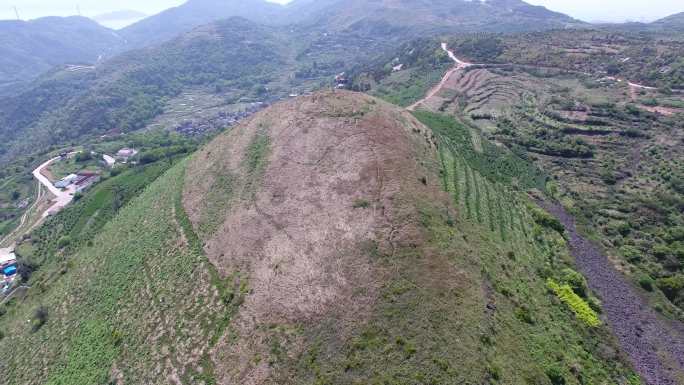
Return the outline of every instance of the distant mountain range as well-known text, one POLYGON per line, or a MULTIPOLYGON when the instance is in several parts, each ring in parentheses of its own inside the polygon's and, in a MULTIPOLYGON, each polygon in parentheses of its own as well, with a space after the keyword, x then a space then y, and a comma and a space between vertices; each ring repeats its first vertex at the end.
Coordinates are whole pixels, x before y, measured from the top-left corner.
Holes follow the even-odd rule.
MULTIPOLYGON (((322 33, 346 33, 371 39, 392 42, 432 34, 483 32, 514 32, 581 27, 587 24, 562 14, 518 0, 492 0, 482 1, 460 0, 298 0, 282 5, 261 0, 190 0, 184 4, 143 19, 116 31, 109 29, 83 17, 51 17, 28 21, 0 21, 0 95, 7 94, 13 85, 27 82, 56 65, 85 63, 91 65, 99 59, 130 49, 148 46, 170 40, 199 26, 236 16, 261 24, 275 26, 293 25, 322 33)), ((145 15, 135 11, 120 11, 94 17, 100 23, 114 27, 121 26, 145 15)), ((630 24, 630 29, 658 30, 665 28, 684 29, 684 17, 680 14, 647 25, 636 23, 630 24)))
POLYGON ((66 64, 92 64, 116 52, 120 51, 123 46, 122 38, 112 31, 87 18, 74 16, 65 18, 55 17, 49 17, 28 21, 0 21, 0 90, 13 84, 30 80, 57 65, 66 64))
POLYGON ((663 29, 667 29, 679 31, 684 31, 684 12, 675 14, 651 23, 652 26, 663 29))
POLYGON ((333 32, 346 31, 374 36, 389 36, 400 37, 420 33, 493 31, 498 32, 511 32, 573 27, 583 23, 563 14, 550 11, 543 7, 533 6, 520 0, 491 0, 487 1, 451 0, 401 0, 397 1, 339 0, 296 0, 284 6, 261 0, 224 1, 212 0, 190 0, 185 4, 145 19, 120 31, 122 36, 134 46, 144 46, 151 42, 167 40, 181 32, 186 32, 199 25, 233 16, 240 16, 258 23, 273 25, 301 24, 311 28, 333 32))
POLYGON ((486 1, 452 0, 409 0, 387 1, 345 0, 321 0, 313 2, 309 0, 296 0, 287 7, 288 17, 303 23, 334 31, 354 31, 360 33, 373 33, 392 30, 393 34, 398 35, 451 32, 477 32, 481 31, 506 32, 529 31, 580 26, 584 23, 563 14, 551 11, 541 6, 534 6, 519 0, 490 0, 486 1))
MULTIPOLYGON (((324 82, 334 74, 364 62, 415 37, 480 32, 513 32, 586 27, 584 23, 562 14, 518 0, 461 1, 455 0, 297 0, 285 6, 258 0, 191 0, 185 4, 147 18, 122 30, 114 31, 85 18, 47 18, 29 22, 0 22, 0 94, 13 96, 0 100, 0 134, 5 141, 0 147, 0 157, 8 158, 19 152, 25 153, 35 142, 47 145, 72 140, 80 136, 112 130, 130 131, 141 128, 162 111, 165 101, 189 87, 202 87, 206 89, 229 90, 237 98, 265 92, 273 97, 284 94, 307 82, 324 82), (87 65, 136 47, 141 48, 101 62, 95 68, 87 65), (87 64, 65 68, 64 64, 87 64)), ((653 23, 672 24, 672 19, 653 23)))
POLYGON ((132 10, 119 10, 121 11, 116 11, 102 14, 92 17, 92 19, 105 26, 109 28, 116 29, 122 28, 139 21, 147 17, 148 15, 144 13, 138 11, 132 10))
POLYGON ((156 15, 147 18, 125 28, 120 31, 121 36, 125 38, 129 46, 139 47, 161 42, 168 40, 182 33, 187 32, 201 25, 236 16, 245 18, 258 23, 271 24, 277 20, 281 20, 281 16, 284 6, 262 0, 229 0, 225 1, 213 0, 191 0, 180 6, 168 9, 156 15))

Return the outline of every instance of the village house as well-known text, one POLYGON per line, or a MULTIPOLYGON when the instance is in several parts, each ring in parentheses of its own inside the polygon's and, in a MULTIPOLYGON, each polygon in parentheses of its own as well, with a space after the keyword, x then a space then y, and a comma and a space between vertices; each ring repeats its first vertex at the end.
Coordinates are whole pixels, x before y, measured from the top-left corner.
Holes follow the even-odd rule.
POLYGON ((16 277, 18 271, 18 267, 17 263, 16 256, 10 249, 0 249, 0 290, 4 293, 8 290, 16 277))
POLYGON ((72 184, 79 177, 75 174, 70 174, 54 184, 55 187, 62 189, 66 188, 72 184))
POLYGON ((85 191, 100 180, 100 176, 99 173, 90 171, 82 171, 77 174, 77 178, 72 183, 76 186, 76 192, 79 193, 85 191))
POLYGON ((117 152, 116 157, 124 162, 128 161, 128 159, 136 155, 138 152, 137 150, 129 148, 122 148, 117 152))

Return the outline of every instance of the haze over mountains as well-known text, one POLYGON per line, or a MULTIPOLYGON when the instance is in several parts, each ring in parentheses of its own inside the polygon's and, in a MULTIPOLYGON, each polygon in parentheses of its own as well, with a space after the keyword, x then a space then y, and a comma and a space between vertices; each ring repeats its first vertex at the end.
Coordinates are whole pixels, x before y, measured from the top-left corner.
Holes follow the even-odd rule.
POLYGON ((92 17, 92 19, 105 26, 112 29, 120 29, 143 19, 149 15, 138 11, 132 10, 121 10, 112 12, 100 14, 92 17))
POLYGON ((193 0, 116 31, 82 18, 50 18, 4 25, 0 45, 10 42, 6 87, 0 105, 0 341, 10 351, 0 353, 1 385, 244 385, 443 385, 466 384, 493 385, 680 385, 684 383, 684 32, 680 14, 652 23, 597 27, 519 0, 296 0, 285 6, 259 0, 193 0))
MULTIPOLYGON (((121 81, 122 77, 140 79, 139 73, 150 74, 158 63, 158 59, 186 44, 194 45, 194 49, 184 49, 197 57, 204 56, 209 68, 216 69, 209 47, 209 40, 195 38, 213 29, 217 38, 232 41, 233 35, 223 35, 224 27, 207 23, 231 17, 241 17, 249 20, 221 22, 225 25, 247 25, 245 32, 261 30, 269 37, 257 35, 243 37, 246 43, 277 42, 288 54, 287 68, 292 72, 315 77, 329 76, 376 54, 380 47, 389 47, 416 36, 452 32, 482 31, 507 32, 569 27, 580 23, 566 16, 516 0, 482 2, 431 0, 427 2, 412 0, 372 2, 351 0, 296 1, 284 6, 260 0, 238 1, 192 0, 184 5, 165 11, 118 31, 113 31, 81 18, 47 19, 20 25, 46 25, 40 33, 51 34, 49 39, 58 39, 52 24, 71 26, 80 39, 64 39, 64 44, 75 44, 71 50, 79 54, 67 55, 69 47, 60 48, 60 55, 50 55, 49 64, 42 59, 42 54, 51 52, 28 40, 22 43, 26 55, 7 55, 20 61, 7 64, 5 83, 31 80, 55 64, 91 64, 108 53, 121 52, 131 48, 150 46, 186 33, 184 37, 152 51, 131 52, 95 69, 77 66, 75 71, 59 71, 47 74, 32 85, 27 84, 24 94, 18 94, 19 87, 6 88, 17 94, 0 108, 0 120, 5 122, 3 130, 19 140, 34 136, 24 134, 25 130, 60 136, 75 137, 87 131, 127 130, 142 124, 159 113, 160 96, 174 96, 181 90, 166 79, 160 90, 142 87, 136 100, 150 100, 143 104, 145 111, 141 116, 131 112, 115 114, 120 118, 88 120, 93 111, 114 110, 133 103, 120 95, 110 98, 104 90, 131 89, 133 83, 121 81), (125 116, 136 116, 135 123, 124 123, 125 116), (25 103, 47 93, 40 103, 25 103), (98 109, 76 107, 95 104, 98 109), (134 58, 141 58, 149 64, 142 64, 134 58), (57 88, 63 91, 56 93, 46 92, 57 88), (196 33, 191 31, 199 26, 201 30, 196 33), (139 75, 133 75, 128 69, 132 69, 139 75), (89 47, 86 53, 80 47, 89 47)), ((183 64, 167 56, 169 69, 182 68, 183 64)), ((213 73, 211 79, 233 76, 221 71, 213 73)), ((9 144, 5 143, 1 152, 5 152, 9 144)), ((37 32, 26 36, 42 36, 37 32)), ((199 79, 194 73, 188 77, 199 79)), ((207 85, 206 80, 197 85, 207 85)))
POLYGON ((122 50, 124 41, 121 37, 112 31, 87 18, 74 16, 65 18, 55 17, 50 17, 29 21, 0 21, 0 91, 13 83, 26 82, 55 66, 65 64, 92 64, 122 50))
POLYGON ((375 2, 344 0, 307 1, 299 0, 284 6, 260 0, 228 1, 206 0, 191 0, 181 6, 169 9, 115 32, 78 18, 48 18, 24 23, 7 21, 0 23, 0 33, 13 34, 0 42, 0 49, 6 50, 5 58, 12 58, 13 63, 0 63, 0 82, 18 81, 32 78, 52 66, 60 64, 94 63, 101 55, 162 42, 201 25, 235 16, 242 17, 260 24, 281 25, 300 23, 321 31, 365 33, 380 39, 404 37, 409 34, 483 30, 506 32, 552 28, 564 28, 579 23, 569 17, 515 0, 481 2, 432 0, 428 2, 412 0, 396 2, 375 2), (23 29, 20 41, 16 35, 20 24, 23 29), (58 54, 50 54, 56 47, 58 54))
MULTIPOLYGON (((433 0, 427 1, 410 0, 392 1, 336 0, 296 0, 284 6, 262 0, 227 1, 207 0, 191 0, 184 4, 143 19, 118 31, 113 31, 78 18, 46 18, 29 22, 0 22, 0 34, 6 36, 0 44, 0 52, 4 52, 0 61, 0 85, 31 80, 54 65, 87 63, 92 64, 99 58, 108 57, 117 52, 167 41, 200 25, 235 16, 242 17, 260 24, 275 25, 297 24, 308 29, 331 33, 351 33, 388 41, 426 34, 484 31, 508 33, 559 28, 580 27, 585 24, 570 17, 538 6, 532 6, 520 0, 462 1, 433 0)), ((681 25, 682 21, 673 18, 653 23, 660 28, 681 25)), ((109 20, 123 16, 115 15, 103 15, 109 20)))

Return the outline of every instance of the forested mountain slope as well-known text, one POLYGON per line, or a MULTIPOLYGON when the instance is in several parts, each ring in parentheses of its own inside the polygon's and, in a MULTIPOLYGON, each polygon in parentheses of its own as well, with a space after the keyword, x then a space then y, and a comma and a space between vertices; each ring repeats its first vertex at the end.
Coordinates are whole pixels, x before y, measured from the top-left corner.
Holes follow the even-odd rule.
POLYGON ((675 31, 684 32, 684 12, 675 14, 656 21, 650 24, 651 27, 659 28, 665 30, 670 30, 675 31))
MULTIPOLYGON (((684 198, 682 186, 682 117, 684 113, 684 97, 680 91, 682 43, 652 35, 633 35, 602 31, 555 31, 514 36, 459 36, 443 40, 456 57, 475 64, 448 71, 441 60, 448 55, 440 50, 423 49, 425 41, 408 44, 369 70, 358 73, 351 85, 396 103, 449 116, 469 131, 476 143, 481 135, 535 164, 551 177, 546 186, 548 194, 559 202, 549 206, 568 226, 579 228, 568 239, 591 287, 597 288, 606 306, 606 313, 626 350, 648 383, 680 384, 684 378, 684 324, 684 259, 682 234, 684 198), (449 73, 443 78, 429 76, 434 72, 449 73), (427 99, 421 96, 434 86, 427 99)), ((433 39, 432 47, 437 48, 441 42, 433 39)), ((482 145, 485 154, 491 151, 482 145)))
POLYGON ((0 157, 5 159, 27 151, 38 144, 48 146, 54 143, 68 143, 84 136, 112 132, 126 132, 144 127, 155 116, 160 113, 165 102, 185 89, 192 87, 209 87, 216 90, 236 91, 232 96, 236 98, 256 92, 262 92, 263 85, 276 78, 286 69, 286 44, 272 29, 256 25, 243 19, 231 19, 224 22, 208 25, 158 47, 131 51, 94 68, 81 71, 55 71, 42 77, 23 93, 3 100, 0 110, 0 134, 5 139, 0 152, 0 157))
POLYGON ((581 27, 583 23, 562 14, 550 11, 543 7, 534 6, 518 0, 471 1, 431 0, 426 1, 410 0, 390 1, 338 0, 325 0, 312 3, 304 0, 291 2, 287 8, 291 18, 298 19, 302 24, 330 32, 352 31, 358 34, 371 35, 391 40, 400 38, 413 37, 449 32, 510 32, 541 30, 556 28, 581 27))
POLYGON ((27 82, 55 66, 66 64, 81 64, 90 65, 118 51, 123 46, 123 39, 113 31, 102 26, 89 19, 82 17, 48 17, 29 21, 0 21, 0 89, 22 82, 27 82))
POLYGON ((237 18, 205 25, 159 46, 132 51, 93 67, 54 69, 0 104, 0 133, 5 139, 0 147, 0 159, 8 159, 38 143, 42 145, 65 144, 85 134, 92 135, 107 132, 125 132, 143 127, 162 112, 167 101, 189 89, 201 87, 203 91, 238 100, 252 94, 253 100, 268 101, 288 94, 308 83, 309 89, 331 81, 332 76, 394 47, 405 37, 448 31, 496 30, 501 31, 533 30, 576 25, 569 17, 518 1, 466 2, 429 1, 372 2, 345 0, 309 4, 296 2, 286 7, 260 1, 219 3, 208 0, 194 0, 144 20, 119 33, 129 40, 126 47, 137 44, 134 35, 140 32, 140 37, 164 40, 204 22, 236 14, 272 24, 298 23, 287 27, 267 26, 237 18))
POLYGON ((146 18, 119 31, 120 35, 125 38, 129 47, 133 48, 151 45, 169 40, 202 25, 233 17, 241 17, 262 24, 274 24, 280 20, 283 6, 262 0, 190 0, 177 7, 171 8, 160 13, 146 18))
MULTIPOLYGON (((573 266, 559 226, 511 185, 513 179, 535 186, 537 174, 524 161, 505 152, 493 152, 486 163, 460 129, 452 129, 436 116, 423 114, 417 117, 369 96, 340 91, 319 93, 275 105, 216 139, 185 161, 179 161, 86 241, 69 245, 51 254, 31 280, 33 288, 23 302, 5 305, 0 325, 14 352, 3 361, 6 384, 180 383, 271 384, 278 383, 497 383, 639 383, 595 311, 600 307, 573 266)), ((97 202, 83 201, 54 219, 55 223, 89 211, 78 206, 97 202)), ((49 232, 31 240, 37 248, 60 244, 49 232)))

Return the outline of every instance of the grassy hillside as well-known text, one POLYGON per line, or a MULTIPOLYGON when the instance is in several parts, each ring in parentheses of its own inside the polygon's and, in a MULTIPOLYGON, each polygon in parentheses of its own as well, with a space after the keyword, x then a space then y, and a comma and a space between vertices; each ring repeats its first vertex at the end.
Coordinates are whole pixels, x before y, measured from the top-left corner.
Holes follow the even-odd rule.
POLYGON ((273 107, 196 154, 186 173, 185 205, 210 259, 224 276, 238 271, 249 276, 251 290, 232 325, 236 339, 220 341, 215 358, 223 369, 218 382, 239 382, 249 378, 258 383, 282 383, 294 377, 298 383, 402 383, 503 382, 569 383, 592 382, 639 383, 618 355, 604 355, 612 340, 589 305, 599 308, 574 271, 557 225, 527 201, 513 185, 537 184, 537 173, 521 160, 490 154, 501 165, 493 174, 476 152, 458 126, 431 115, 418 116, 434 127, 434 134, 408 114, 371 98, 340 92, 319 94, 273 107), (576 285, 576 292, 564 285, 576 285))
MULTIPOLYGON (((516 189, 514 180, 535 183, 531 167, 503 166, 523 163, 502 157, 497 173, 488 173, 474 154, 477 150, 456 123, 438 115, 418 115, 434 132, 406 112, 364 95, 337 92, 318 94, 274 106, 209 144, 187 161, 177 162, 138 196, 129 201, 93 235, 60 248, 34 275, 26 299, 2 305, 3 342, 13 346, 13 353, 3 361, 7 384, 180 383, 187 384, 236 383, 248 378, 255 383, 348 383, 447 384, 455 382, 569 384, 592 383, 638 384, 599 317, 601 308, 572 266, 560 228, 516 189)), ((74 212, 86 213, 100 195, 95 192, 55 219, 68 223, 74 212)))
MULTIPOLYGON (((521 157, 534 162, 553 178, 548 191, 583 219, 586 232, 605 247, 616 267, 632 279, 653 302, 657 310, 675 318, 682 318, 682 256, 678 232, 682 225, 680 175, 681 141, 680 118, 684 110, 684 99, 675 87, 680 81, 677 64, 680 43, 642 35, 638 36, 598 31, 572 32, 557 31, 530 35, 457 37, 449 41, 457 56, 470 60, 494 64, 472 67, 454 74, 439 93, 423 106, 429 110, 445 112, 475 131, 508 148, 521 157), (645 80, 663 86, 657 90, 627 83, 645 80), (622 77, 623 82, 605 77, 616 62, 614 77, 622 77), (650 49, 657 51, 656 55, 633 54, 650 49)), ((397 73, 378 66, 357 76, 361 84, 371 73, 370 91, 390 101, 401 100, 408 90, 422 87, 421 79, 428 77, 438 67, 419 64, 432 62, 442 54, 437 51, 426 50, 422 59, 410 61, 398 53, 399 61, 409 64, 397 73)))
POLYGON ((107 383, 119 379, 134 379, 140 383, 167 383, 176 377, 185 383, 200 383, 212 377, 211 362, 206 360, 206 354, 224 330, 234 304, 240 297, 240 285, 232 280, 220 281, 202 255, 190 228, 186 226, 179 202, 184 163, 180 162, 130 203, 93 238, 75 249, 66 249, 61 252, 66 264, 47 280, 32 285, 27 299, 3 305, 4 313, 0 321, 4 335, 4 343, 12 343, 15 352, 5 362, 5 383, 78 384, 107 383))

